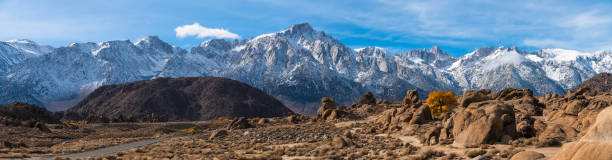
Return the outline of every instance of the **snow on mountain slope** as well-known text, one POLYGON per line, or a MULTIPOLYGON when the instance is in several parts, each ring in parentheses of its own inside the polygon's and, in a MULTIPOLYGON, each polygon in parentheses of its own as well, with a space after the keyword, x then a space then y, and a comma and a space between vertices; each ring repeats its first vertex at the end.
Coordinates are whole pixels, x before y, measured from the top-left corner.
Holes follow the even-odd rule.
POLYGON ((35 57, 47 54, 53 50, 53 47, 46 45, 41 45, 32 41, 23 39, 24 40, 12 40, 4 42, 0 42, 0 74, 6 72, 10 67, 19 63, 26 59, 35 57))
POLYGON ((376 97, 391 100, 400 100, 408 89, 419 89, 423 97, 430 91, 443 89, 459 93, 466 89, 476 89, 489 88, 497 91, 507 87, 518 88, 531 88, 536 94, 553 93, 562 93, 597 73, 612 71, 612 53, 608 52, 584 53, 575 51, 558 49, 545 49, 535 52, 522 51, 517 48, 491 47, 481 48, 456 59, 435 46, 430 49, 419 49, 397 54, 393 54, 380 47, 368 47, 357 49, 351 49, 323 32, 315 30, 307 23, 294 25, 280 32, 265 34, 249 39, 230 41, 219 39, 207 40, 188 51, 168 44, 155 36, 146 37, 134 43, 127 41, 110 41, 98 43, 73 43, 66 47, 54 48, 23 40, 6 42, 0 42, 0 84, 3 90, 0 94, 0 103, 5 104, 20 101, 42 105, 54 110, 61 110, 71 106, 99 86, 165 77, 219 76, 234 79, 256 87, 279 99, 294 111, 306 113, 315 113, 321 97, 334 97, 339 104, 349 104, 366 91, 372 91, 376 97))
POLYGON ((30 40, 25 39, 22 39, 18 40, 10 40, 6 42, 13 47, 33 55, 36 56, 46 54, 51 52, 54 48, 48 45, 42 45, 37 43, 30 40))
POLYGON ((611 71, 606 69, 612 67, 612 63, 605 63, 606 57, 611 57, 609 53, 603 52, 599 54, 583 53, 575 51, 559 49, 545 49, 531 53, 519 50, 515 47, 509 48, 500 47, 496 48, 489 47, 480 49, 461 57, 448 68, 447 72, 451 73, 458 82, 462 88, 469 89, 490 88, 495 91, 500 90, 506 87, 521 88, 531 88, 536 94, 553 93, 562 93, 592 76, 597 73, 611 71), (592 68, 603 68, 599 70, 595 70, 592 68))
POLYGON ((128 41, 109 41, 101 43, 74 43, 66 47, 60 47, 47 54, 27 59, 11 67, 4 75, 7 83, 2 85, 5 92, 0 93, 0 102, 5 103, 11 103, 16 100, 29 99, 25 102, 35 103, 42 106, 46 106, 53 110, 69 107, 101 85, 123 83, 153 78, 162 70, 165 64, 161 62, 182 51, 177 48, 166 49, 162 44, 151 45, 142 42, 135 45, 128 41))

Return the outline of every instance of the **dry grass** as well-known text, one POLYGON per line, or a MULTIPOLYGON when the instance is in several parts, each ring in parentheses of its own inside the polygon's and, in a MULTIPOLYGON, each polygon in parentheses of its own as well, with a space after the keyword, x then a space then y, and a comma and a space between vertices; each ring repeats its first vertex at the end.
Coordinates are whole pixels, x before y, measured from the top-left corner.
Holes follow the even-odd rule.
POLYGON ((200 132, 201 130, 201 128, 196 126, 193 127, 181 130, 179 131, 183 132, 190 133, 200 132))
POLYGON ((219 117, 218 119, 214 120, 214 122, 212 123, 218 124, 231 122, 232 121, 228 118, 224 117, 219 117))

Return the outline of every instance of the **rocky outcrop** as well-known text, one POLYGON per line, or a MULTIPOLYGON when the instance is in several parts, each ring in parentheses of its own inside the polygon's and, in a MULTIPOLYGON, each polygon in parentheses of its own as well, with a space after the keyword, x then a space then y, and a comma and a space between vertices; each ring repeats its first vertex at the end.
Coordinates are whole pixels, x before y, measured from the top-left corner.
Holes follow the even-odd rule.
POLYGON ((524 152, 520 152, 512 156, 513 157, 509 160, 535 160, 545 158, 545 155, 542 154, 534 151, 522 151, 524 152))
POLYGON ((418 92, 417 89, 412 89, 414 90, 408 90, 406 93, 406 94, 401 103, 402 106, 412 106, 414 104, 420 103, 419 102, 418 92))
POLYGON ((368 92, 366 93, 360 97, 357 103, 359 105, 369 104, 370 105, 374 105, 376 104, 376 100, 371 92, 368 92))
POLYGON ((497 93, 495 99, 503 101, 511 100, 515 99, 519 99, 525 97, 533 97, 533 92, 529 89, 518 89, 510 88, 506 88, 497 93))
POLYGON ((209 77, 193 77, 189 78, 160 78, 123 84, 102 86, 89 95, 75 106, 66 111, 67 118, 81 120, 92 114, 101 115, 110 119, 129 119, 137 121, 155 122, 162 121, 191 121, 210 120, 222 117, 280 117, 292 112, 279 101, 258 89, 237 81, 225 78, 209 77))
POLYGON ((398 130, 417 124, 423 124, 428 122, 432 120, 432 116, 430 111, 426 104, 418 104, 409 106, 404 106, 397 108, 392 108, 385 111, 378 117, 377 122, 382 125, 381 130, 391 131, 398 130))
POLYGON ((612 74, 610 73, 599 73, 590 78, 579 85, 575 87, 570 91, 574 92, 578 92, 582 90, 583 93, 589 95, 595 95, 599 93, 612 93, 612 74))
POLYGON ((527 115, 520 113, 516 114, 515 112, 516 124, 516 131, 518 136, 528 138, 533 137, 537 135, 537 131, 535 127, 535 119, 527 115))
POLYGON ((540 134, 538 136, 538 143, 542 146, 556 146, 568 140, 571 140, 577 136, 579 132, 575 129, 567 125, 563 124, 552 124, 547 126, 545 130, 540 134))
POLYGON ((445 129, 439 126, 433 126, 435 127, 431 127, 424 135, 424 137, 422 137, 421 143, 425 145, 434 145, 439 143, 440 141, 441 130, 445 129))
POLYGON ((493 101, 487 101, 470 104, 467 108, 461 109, 455 114, 452 117, 454 123, 452 132, 455 139, 453 143, 454 146, 463 147, 475 147, 481 144, 491 144, 505 140, 510 140, 516 137, 516 126, 514 116, 514 112, 512 106, 501 103, 502 102, 491 100, 493 101))
POLYGON ((428 104, 421 104, 414 112, 412 115, 412 117, 409 123, 409 125, 418 124, 422 124, 434 119, 433 118, 431 112, 431 111, 427 105, 428 104))
POLYGON ((612 124, 612 106, 606 108, 599 113, 594 124, 590 127, 586 133, 579 141, 570 143, 564 144, 561 150, 553 159, 562 160, 571 160, 594 159, 612 159, 612 124))
POLYGON ((341 148, 346 147, 352 145, 351 141, 349 140, 351 139, 345 136, 337 136, 332 139, 331 146, 335 148, 341 148))
POLYGON ((255 127, 251 124, 250 124, 249 120, 243 117, 241 117, 232 121, 226 128, 229 130, 241 129, 245 129, 255 127))
POLYGON ((321 105, 317 111, 317 118, 315 118, 319 121, 328 121, 332 120, 339 119, 341 115, 343 112, 340 110, 336 108, 335 103, 333 98, 325 97, 321 99, 321 105))
POLYGON ((378 117, 377 122, 382 125, 382 130, 395 130, 400 129, 411 121, 413 115, 413 111, 407 107, 403 107, 399 108, 393 108, 383 112, 379 118, 378 117))
POLYGON ((216 130, 212 132, 210 138, 209 136, 209 140, 213 140, 223 138, 227 136, 229 135, 227 134, 229 134, 227 130, 221 129, 217 129, 219 130, 216 130))
POLYGON ((459 106, 463 107, 467 107, 468 105, 472 103, 484 101, 493 99, 494 98, 488 95, 492 92, 491 91, 490 89, 484 89, 482 90, 468 90, 464 91, 463 95, 459 97, 458 102, 459 100, 459 106))
POLYGON ((541 116, 545 107, 545 105, 539 102, 535 97, 531 96, 525 96, 520 98, 509 100, 504 101, 504 103, 511 105, 520 113, 523 115, 530 116, 541 116))
POLYGON ((543 111, 543 121, 547 121, 549 125, 542 128, 547 128, 538 136, 539 143, 547 145, 555 145, 568 141, 572 141, 578 138, 577 136, 586 131, 595 121, 598 113, 606 107, 612 105, 612 95, 607 94, 589 95, 587 89, 583 89, 578 91, 571 91, 567 94, 563 96, 542 96, 540 98, 547 107, 543 111))
POLYGON ((324 115, 324 112, 328 111, 326 110, 331 110, 336 109, 335 103, 333 98, 327 97, 323 97, 321 100, 321 105, 317 111, 317 115, 324 115))

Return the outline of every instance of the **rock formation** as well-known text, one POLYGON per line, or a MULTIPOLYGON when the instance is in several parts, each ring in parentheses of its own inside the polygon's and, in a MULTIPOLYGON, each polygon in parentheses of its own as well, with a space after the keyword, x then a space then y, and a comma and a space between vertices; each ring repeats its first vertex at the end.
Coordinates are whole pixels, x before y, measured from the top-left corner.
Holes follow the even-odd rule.
POLYGON ((404 106, 412 106, 410 105, 419 103, 419 99, 417 89, 412 89, 414 90, 408 90, 406 93, 405 97, 403 99, 401 104, 404 106))
POLYGON ((455 139, 453 143, 454 146, 465 147, 473 147, 482 144, 491 144, 505 140, 510 140, 516 137, 516 126, 514 116, 514 112, 512 106, 501 103, 497 101, 483 101, 485 102, 474 103, 470 104, 467 108, 461 109, 454 115, 452 117, 454 123, 452 132, 455 139))
POLYGON ((464 107, 466 107, 471 103, 484 101, 492 99, 492 97, 488 95, 492 92, 491 91, 490 89, 484 89, 482 90, 467 90, 463 92, 462 96, 458 99, 459 103, 459 106, 464 107))
POLYGON ((360 97, 357 103, 358 105, 362 105, 367 104, 372 105, 376 104, 376 100, 371 92, 368 92, 366 93, 360 97))
POLYGON ((524 152, 520 152, 512 156, 513 157, 509 160, 535 160, 544 158, 546 157, 542 154, 534 151, 522 151, 524 152))
POLYGON ((599 73, 587 80, 582 82, 581 84, 575 87, 571 90, 573 92, 577 92, 581 90, 588 89, 587 94, 591 95, 595 95, 598 93, 612 93, 612 74, 610 73, 599 73))
POLYGON ((340 118, 341 111, 336 108, 335 103, 333 98, 325 97, 321 99, 321 105, 317 111, 317 120, 321 121, 325 121, 332 120, 340 118))
POLYGON ((245 129, 254 127, 254 126, 250 124, 250 123, 246 118, 242 117, 238 118, 237 118, 230 123, 226 128, 229 130, 240 129, 245 129))
POLYGON ((612 159, 612 124, 612 107, 608 107, 599 113, 594 124, 590 127, 586 133, 580 140, 576 142, 572 142, 564 144, 560 152, 552 159, 563 160, 602 159, 612 159))

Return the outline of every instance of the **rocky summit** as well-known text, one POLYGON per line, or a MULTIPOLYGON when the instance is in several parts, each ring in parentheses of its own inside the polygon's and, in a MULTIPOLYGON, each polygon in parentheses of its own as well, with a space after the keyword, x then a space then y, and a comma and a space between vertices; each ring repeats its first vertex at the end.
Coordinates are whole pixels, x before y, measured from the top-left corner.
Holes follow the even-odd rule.
POLYGON ((189 121, 210 120, 222 117, 228 118, 241 117, 273 117, 284 116, 292 112, 279 101, 256 88, 240 82, 226 78, 206 77, 195 77, 193 78, 160 78, 117 85, 109 85, 100 87, 90 94, 82 101, 64 113, 66 119, 86 119, 90 117, 100 116, 112 121, 143 121, 148 122, 171 121, 189 121))

